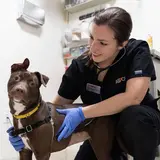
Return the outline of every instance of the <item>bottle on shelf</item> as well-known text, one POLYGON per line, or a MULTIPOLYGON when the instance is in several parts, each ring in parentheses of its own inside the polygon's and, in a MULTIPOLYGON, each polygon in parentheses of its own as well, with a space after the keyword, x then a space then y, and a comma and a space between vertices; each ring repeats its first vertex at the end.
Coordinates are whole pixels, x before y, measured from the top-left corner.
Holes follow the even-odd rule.
POLYGON ((153 38, 149 33, 148 35, 147 42, 151 50, 152 48, 153 50, 153 38))

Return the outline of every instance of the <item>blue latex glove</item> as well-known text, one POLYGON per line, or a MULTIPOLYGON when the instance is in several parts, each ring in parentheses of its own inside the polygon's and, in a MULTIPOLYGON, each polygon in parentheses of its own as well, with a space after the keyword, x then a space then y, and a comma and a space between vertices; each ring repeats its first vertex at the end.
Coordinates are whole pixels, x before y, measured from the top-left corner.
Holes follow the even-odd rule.
POLYGON ((11 136, 11 131, 13 131, 14 127, 10 127, 7 131, 7 132, 9 135, 9 140, 12 145, 13 146, 15 150, 19 152, 20 151, 24 148, 24 144, 21 138, 22 137, 16 136, 11 136))
POLYGON ((55 109, 61 114, 62 114, 66 115, 64 120, 63 123, 58 131, 57 135, 59 135, 58 137, 58 141, 59 141, 64 138, 66 138, 72 134, 72 133, 80 123, 84 121, 85 119, 82 109, 82 107, 77 107, 79 108, 63 109, 55 109))

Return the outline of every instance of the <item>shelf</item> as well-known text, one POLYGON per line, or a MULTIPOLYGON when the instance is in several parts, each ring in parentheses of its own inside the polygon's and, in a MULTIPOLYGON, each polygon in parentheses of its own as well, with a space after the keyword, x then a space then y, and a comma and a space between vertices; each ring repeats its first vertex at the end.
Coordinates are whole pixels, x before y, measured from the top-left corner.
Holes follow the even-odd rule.
POLYGON ((86 38, 78 41, 74 41, 68 44, 67 43, 67 47, 72 48, 82 46, 87 45, 89 40, 90 39, 86 38))
POLYGON ((151 56, 154 57, 152 58, 157 60, 160 61, 160 55, 159 57, 160 53, 160 52, 154 49, 151 49, 151 56))
POLYGON ((66 7, 66 10, 71 13, 73 13, 81 11, 98 5, 104 4, 110 1, 111 0, 89 0, 85 2, 80 4, 75 5, 70 7, 66 7))
POLYGON ((72 56, 68 57, 64 57, 64 60, 70 60, 78 57, 80 56, 72 56))

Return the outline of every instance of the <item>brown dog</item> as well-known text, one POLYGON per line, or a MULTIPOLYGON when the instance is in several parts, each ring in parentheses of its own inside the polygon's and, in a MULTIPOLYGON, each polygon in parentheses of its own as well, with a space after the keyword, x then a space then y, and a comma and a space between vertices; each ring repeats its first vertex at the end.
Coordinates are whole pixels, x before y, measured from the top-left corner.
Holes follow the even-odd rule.
POLYGON ((25 59, 23 63, 16 64, 12 65, 11 70, 11 75, 8 82, 8 91, 10 111, 13 116, 14 130, 11 134, 15 136, 18 135, 22 137, 25 147, 20 153, 20 160, 32 160, 32 154, 33 152, 37 160, 48 160, 52 152, 60 151, 71 145, 81 142, 85 140, 89 139, 92 146, 94 150, 98 160, 110 160, 110 152, 112 145, 113 133, 114 127, 112 120, 108 117, 103 117, 95 119, 87 120, 83 123, 77 127, 76 131, 69 137, 58 142, 57 139, 56 134, 64 119, 64 116, 57 113, 55 108, 70 108, 79 106, 75 104, 69 105, 60 106, 47 102, 43 101, 40 92, 40 88, 41 84, 46 85, 49 79, 47 76, 43 75, 38 72, 31 72, 27 71, 29 64, 29 60, 25 59))

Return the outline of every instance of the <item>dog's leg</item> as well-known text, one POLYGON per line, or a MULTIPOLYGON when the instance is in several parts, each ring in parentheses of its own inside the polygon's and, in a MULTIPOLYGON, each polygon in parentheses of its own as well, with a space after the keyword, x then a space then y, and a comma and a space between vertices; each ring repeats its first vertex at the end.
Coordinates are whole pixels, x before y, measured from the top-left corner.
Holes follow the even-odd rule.
POLYGON ((32 151, 31 150, 23 149, 23 150, 19 152, 20 158, 20 160, 32 160, 32 151))
POLYGON ((37 160, 49 160, 50 156, 50 153, 49 153, 45 155, 35 155, 36 159, 37 160))
POLYGON ((113 140, 114 137, 115 127, 114 123, 110 117, 100 117, 102 118, 97 118, 94 123, 90 125, 89 132, 90 138, 91 136, 90 142, 93 149, 95 153, 98 160, 111 160, 111 152, 113 140))

